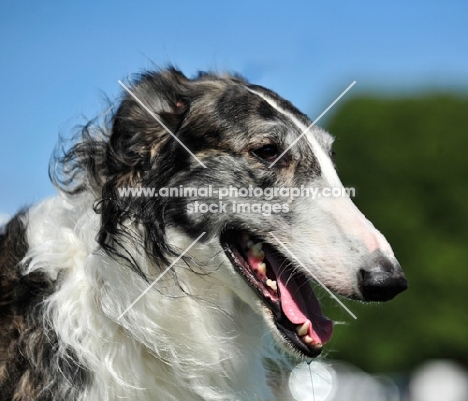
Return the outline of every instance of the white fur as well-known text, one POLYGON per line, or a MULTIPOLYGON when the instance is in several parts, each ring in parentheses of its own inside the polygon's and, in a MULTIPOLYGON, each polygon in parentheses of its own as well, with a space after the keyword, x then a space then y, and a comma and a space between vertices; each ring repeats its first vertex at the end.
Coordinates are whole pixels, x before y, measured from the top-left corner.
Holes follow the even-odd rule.
MULTIPOLYGON (((181 261, 173 267, 176 275, 169 271, 119 322, 117 318, 149 285, 138 275, 100 251, 94 239, 100 219, 93 211, 91 199, 83 196, 78 199, 59 197, 47 200, 31 209, 29 213, 27 235, 30 246, 28 271, 43 270, 59 283, 59 290, 46 300, 46 315, 58 335, 61 346, 72 347, 80 362, 92 372, 92 384, 82 395, 81 400, 264 400, 287 399, 285 394, 273 394, 268 384, 268 369, 264 365, 265 357, 280 365, 283 358, 275 348, 267 327, 257 316, 262 307, 259 299, 232 269, 224 254, 216 243, 194 246, 191 256, 203 262, 207 255, 218 254, 203 269, 206 273, 193 272, 181 261), (255 312, 245 303, 235 296, 232 289, 237 287, 257 310, 255 312), (186 293, 182 292, 176 282, 175 277, 186 293)), ((174 244, 186 249, 190 241, 174 231, 170 235, 174 244)), ((133 255, 143 262, 138 249, 133 249, 133 255)), ((146 264, 147 272, 156 271, 155 267, 146 264)))

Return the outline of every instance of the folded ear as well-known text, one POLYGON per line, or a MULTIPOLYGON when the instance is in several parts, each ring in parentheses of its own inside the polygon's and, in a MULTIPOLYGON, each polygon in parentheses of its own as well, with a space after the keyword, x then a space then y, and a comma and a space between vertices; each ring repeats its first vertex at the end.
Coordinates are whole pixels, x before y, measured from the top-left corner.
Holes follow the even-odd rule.
POLYGON ((125 175, 145 168, 149 163, 151 155, 155 154, 158 147, 172 136, 165 127, 167 127, 175 136, 190 106, 189 86, 190 82, 181 72, 172 68, 157 72, 143 74, 128 87, 132 94, 125 92, 124 97, 113 118, 112 131, 110 138, 107 159, 110 169, 110 173, 125 175))

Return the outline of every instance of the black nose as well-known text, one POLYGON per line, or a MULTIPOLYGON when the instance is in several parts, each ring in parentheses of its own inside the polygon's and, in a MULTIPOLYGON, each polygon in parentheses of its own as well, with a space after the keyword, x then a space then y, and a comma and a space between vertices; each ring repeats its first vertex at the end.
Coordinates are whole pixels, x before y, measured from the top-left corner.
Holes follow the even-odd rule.
POLYGON ((365 301, 386 301, 391 299, 401 292, 407 289, 408 286, 406 278, 399 264, 395 261, 393 262, 389 259, 380 255, 379 257, 373 259, 368 268, 361 269, 359 273, 359 284, 362 295, 365 301))

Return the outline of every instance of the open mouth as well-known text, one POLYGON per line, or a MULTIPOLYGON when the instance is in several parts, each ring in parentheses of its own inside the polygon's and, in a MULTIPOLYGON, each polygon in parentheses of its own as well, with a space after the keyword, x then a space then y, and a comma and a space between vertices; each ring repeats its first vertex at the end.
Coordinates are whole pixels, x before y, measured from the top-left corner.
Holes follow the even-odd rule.
POLYGON ((320 354, 323 345, 330 340, 333 329, 333 322, 325 317, 310 283, 311 279, 303 272, 298 269, 294 264, 271 245, 255 236, 244 231, 234 230, 229 230, 221 237, 221 242, 226 253, 232 264, 268 307, 271 311, 276 326, 284 339, 296 350, 309 357, 314 357, 320 354))

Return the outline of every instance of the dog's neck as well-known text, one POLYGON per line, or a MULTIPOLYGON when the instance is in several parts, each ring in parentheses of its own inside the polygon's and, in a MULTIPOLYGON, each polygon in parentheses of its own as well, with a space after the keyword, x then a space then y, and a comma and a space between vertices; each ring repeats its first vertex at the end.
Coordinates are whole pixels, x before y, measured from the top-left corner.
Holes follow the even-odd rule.
MULTIPOLYGON (((47 272, 56 283, 56 292, 45 301, 45 315, 52 328, 57 332, 60 344, 58 351, 71 350, 87 371, 91 384, 83 395, 82 400, 136 399, 141 400, 231 400, 234 393, 239 400, 286 399, 282 396, 274 395, 270 384, 279 385, 278 374, 283 359, 273 345, 273 341, 260 317, 233 293, 229 287, 213 280, 209 273, 220 266, 205 266, 205 275, 199 266, 190 266, 181 260, 148 291, 149 283, 123 263, 100 251, 95 241, 100 217, 94 213, 91 202, 87 198, 71 199, 62 197, 49 200, 31 209, 29 216, 28 239, 30 245, 28 271, 41 270, 47 272), (144 291, 144 296, 127 311, 123 313, 144 291)), ((135 257, 140 260, 143 270, 156 272, 137 247, 131 247, 135 257)))

